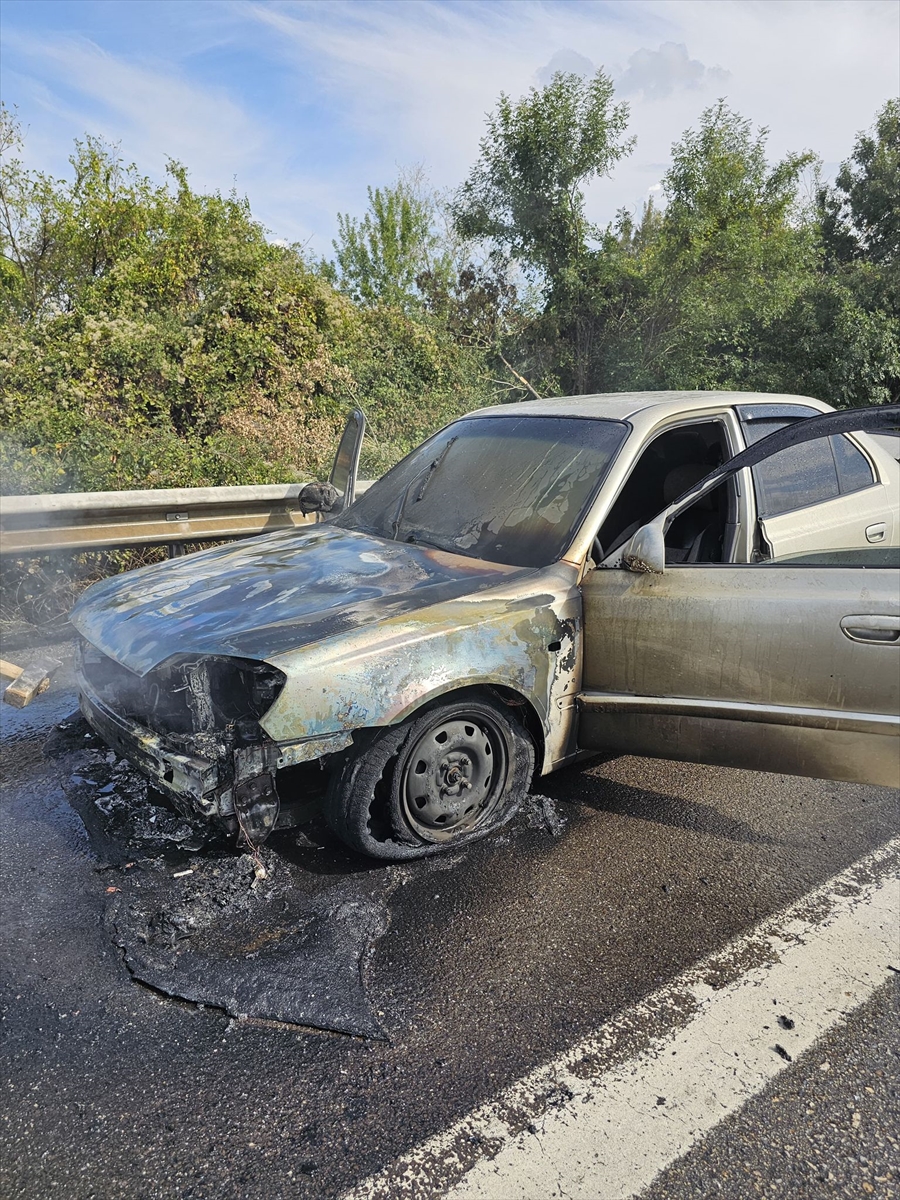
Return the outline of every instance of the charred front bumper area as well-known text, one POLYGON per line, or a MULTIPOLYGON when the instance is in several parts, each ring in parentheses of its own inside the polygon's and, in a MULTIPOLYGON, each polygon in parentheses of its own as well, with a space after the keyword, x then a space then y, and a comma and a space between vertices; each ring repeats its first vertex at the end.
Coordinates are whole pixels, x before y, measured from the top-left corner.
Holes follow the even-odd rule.
POLYGON ((280 803, 274 780, 276 768, 284 762, 284 749, 267 736, 258 722, 276 699, 286 679, 283 673, 265 662, 221 656, 178 656, 140 677, 81 638, 76 663, 82 712, 94 730, 115 750, 130 761, 186 815, 217 820, 255 845, 262 841, 278 822, 280 803))

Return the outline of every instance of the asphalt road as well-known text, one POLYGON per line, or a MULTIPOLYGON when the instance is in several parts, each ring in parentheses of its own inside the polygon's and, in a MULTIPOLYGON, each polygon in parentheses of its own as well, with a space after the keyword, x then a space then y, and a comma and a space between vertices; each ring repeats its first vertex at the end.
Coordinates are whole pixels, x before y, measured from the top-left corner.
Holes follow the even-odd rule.
POLYGON ((767 1195, 804 1200, 870 1197, 893 1200, 900 1195, 900 1044, 897 1037, 900 982, 886 984, 839 1028, 831 1032, 735 1116, 728 1119, 673 1166, 666 1170, 643 1195, 641 1200, 706 1200, 713 1197, 741 1200, 767 1195))
MULTIPOLYGON (((353 943, 338 940, 343 980, 352 953, 361 1002, 374 1021, 368 1035, 337 1033, 266 1018, 237 1019, 210 1004, 187 1003, 135 981, 123 957, 120 913, 140 888, 186 870, 252 887, 221 846, 191 852, 175 841, 160 860, 161 842, 115 822, 122 812, 106 802, 129 789, 97 749, 91 762, 108 773, 72 778, 73 744, 85 731, 70 723, 63 751, 49 760, 42 749, 49 733, 74 707, 64 672, 52 691, 22 713, 3 711, 2 861, 4 1094, 2 1120, 4 1195, 32 1198, 262 1198, 334 1196, 454 1120, 776 910, 780 910, 899 831, 896 791, 631 758, 584 765, 547 780, 508 830, 456 857, 405 866, 369 865, 318 834, 299 847, 288 833, 272 840, 273 881, 294 881, 313 908, 320 893, 346 927, 366 907, 380 915, 353 943)), ((668 1169, 653 1196, 706 1195, 728 1144, 703 1159, 668 1169)), ((229 947, 227 919, 207 953, 212 992, 238 961, 248 970, 245 912, 240 910, 241 939, 229 947)), ((324 1025, 343 988, 321 977, 321 955, 313 977, 299 969, 290 979, 324 1025)), ((752 1195, 785 1176, 778 1153, 747 1151, 756 1164, 734 1195, 752 1195)), ((792 1130, 771 1132, 771 1146, 795 1145, 823 1128, 798 1116, 803 1084, 798 1081, 792 1130)), ((890 1084, 867 1084, 864 1103, 892 1138, 890 1084)), ((803 1176, 812 1197, 820 1158, 827 1170, 828 1130, 823 1151, 803 1176)), ((848 1063, 871 1034, 847 1028, 848 1063)), ((887 1005, 873 1021, 896 1030, 896 1009, 887 1005)), ((769 1135, 763 1117, 750 1117, 761 1146, 769 1135)), ((173 897, 184 907, 185 878, 172 879, 173 897)), ((231 1009, 247 996, 231 979, 231 1009)), ((881 1069, 860 1058, 857 1075, 881 1069)), ((273 884, 272 906, 289 903, 273 884)))

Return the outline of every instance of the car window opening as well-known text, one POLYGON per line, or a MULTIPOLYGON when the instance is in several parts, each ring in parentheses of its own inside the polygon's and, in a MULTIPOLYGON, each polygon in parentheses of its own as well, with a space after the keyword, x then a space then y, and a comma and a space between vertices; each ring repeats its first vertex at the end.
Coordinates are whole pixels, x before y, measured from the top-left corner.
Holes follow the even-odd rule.
MULTIPOLYGON (((603 553, 608 554, 623 545, 640 528, 724 462, 731 455, 721 422, 706 422, 693 426, 683 426, 660 434, 642 453, 597 535, 603 553)), ((737 516, 736 498, 733 480, 725 482, 675 518, 666 535, 666 561, 673 563, 709 563, 729 561, 737 516)))
MULTIPOLYGON (((844 434, 838 434, 784 449, 752 467, 759 514, 763 519, 795 511, 862 490, 875 484, 876 480, 869 461, 859 448, 844 434)), ((756 416, 741 419, 748 446, 753 445, 770 434, 802 418, 779 416, 770 417, 756 416)))

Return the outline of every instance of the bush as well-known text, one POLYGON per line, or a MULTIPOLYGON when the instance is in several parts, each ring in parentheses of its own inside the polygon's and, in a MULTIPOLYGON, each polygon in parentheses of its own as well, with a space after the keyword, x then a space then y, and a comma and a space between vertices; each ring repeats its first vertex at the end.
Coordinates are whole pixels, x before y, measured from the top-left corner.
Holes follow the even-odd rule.
POLYGON ((378 473, 439 424, 488 398, 477 353, 459 346, 431 317, 382 305, 363 310, 338 291, 296 246, 273 246, 240 197, 193 193, 183 167, 170 163, 167 184, 156 186, 95 139, 76 144, 70 182, 25 170, 15 157, 19 129, 4 111, 2 187, 4 272, 0 276, 0 463, 5 493, 169 487, 286 481, 327 475, 348 407, 361 404, 373 430, 364 470, 378 473))

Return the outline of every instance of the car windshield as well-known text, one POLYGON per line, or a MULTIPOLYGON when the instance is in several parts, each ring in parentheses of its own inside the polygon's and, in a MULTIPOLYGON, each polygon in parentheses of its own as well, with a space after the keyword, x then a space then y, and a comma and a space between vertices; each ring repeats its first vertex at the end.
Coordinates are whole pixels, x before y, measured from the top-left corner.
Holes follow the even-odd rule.
POLYGON ((392 539, 429 545, 454 553, 510 565, 538 567, 556 561, 567 549, 583 514, 602 482, 630 427, 618 421, 524 415, 467 417, 441 431, 401 461, 337 519, 334 524, 392 539))

